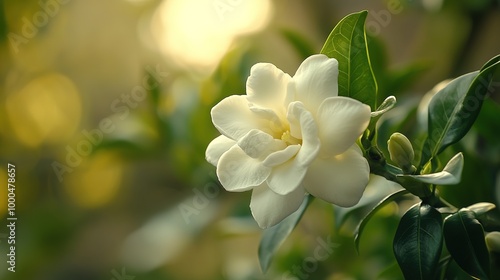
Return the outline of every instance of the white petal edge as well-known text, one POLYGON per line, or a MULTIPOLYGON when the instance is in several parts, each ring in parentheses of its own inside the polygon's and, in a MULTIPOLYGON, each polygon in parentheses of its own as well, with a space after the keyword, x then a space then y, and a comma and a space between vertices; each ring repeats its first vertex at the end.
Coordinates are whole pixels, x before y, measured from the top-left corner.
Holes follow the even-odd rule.
POLYGON ((283 106, 287 91, 288 85, 292 79, 289 75, 285 73, 274 65, 270 63, 258 63, 251 67, 250 75, 246 82, 247 99, 249 102, 265 108, 270 108, 284 116, 285 107, 283 106))
POLYGON ((270 167, 278 166, 279 165, 283 164, 289 160, 294 156, 295 156, 300 149, 302 145, 290 145, 284 149, 273 153, 268 156, 263 162, 263 165, 270 167))
POLYGON ((298 209, 304 200, 305 194, 304 189, 301 187, 286 195, 279 195, 272 191, 266 184, 263 184, 253 189, 250 205, 251 211, 254 218, 260 227, 264 229, 276 225, 298 209))
POLYGON ((338 94, 338 61, 333 58, 329 58, 321 53, 316 55, 313 55, 304 60, 293 77, 295 83, 296 93, 296 100, 302 101, 308 110, 315 114, 321 103, 327 98, 339 95, 338 94))
POLYGON ((351 207, 357 204, 361 198, 366 187, 369 181, 369 176, 370 172, 368 163, 364 157, 359 154, 359 147, 355 144, 348 149, 345 153, 329 158, 322 158, 318 157, 310 166, 303 182, 306 191, 312 195, 333 204, 343 207, 351 207))
POLYGON ((250 131, 237 142, 239 147, 249 156, 253 158, 260 159, 265 159, 269 155, 274 152, 285 149, 286 145, 283 141, 275 139, 270 135, 266 133, 255 129, 250 131))
POLYGON ((222 134, 233 140, 238 140, 251 130, 254 129, 262 129, 266 127, 267 121, 262 119, 255 113, 250 110, 248 101, 246 100, 246 96, 234 95, 225 98, 212 108, 211 113, 212 121, 214 125, 219 131, 222 134))
POLYGON ((238 192, 246 191, 252 189, 252 188, 261 184, 265 181, 271 172, 271 168, 264 166, 260 160, 249 157, 239 146, 235 145, 221 156, 218 163, 216 172, 220 182, 227 191, 238 192))
POLYGON ((206 160, 210 163, 215 166, 217 166, 219 160, 223 153, 224 153, 229 150, 232 146, 236 144, 237 143, 233 140, 223 135, 220 135, 209 143, 205 153, 206 160))
POLYGON ((352 146, 356 139, 360 137, 367 127, 370 121, 370 107, 354 99, 346 97, 332 97, 323 101, 319 108, 317 116, 319 135, 322 144, 322 148, 320 154, 323 156, 334 156, 342 153, 352 146))
POLYGON ((307 111, 301 102, 292 102, 289 107, 288 118, 293 121, 300 124, 302 144, 300 149, 294 158, 281 165, 274 167, 270 175, 267 180, 269 187, 275 192, 281 195, 285 195, 291 192, 300 185, 307 171, 308 166, 316 157, 320 149, 320 142, 318 136, 318 130, 314 119, 311 113, 307 111))

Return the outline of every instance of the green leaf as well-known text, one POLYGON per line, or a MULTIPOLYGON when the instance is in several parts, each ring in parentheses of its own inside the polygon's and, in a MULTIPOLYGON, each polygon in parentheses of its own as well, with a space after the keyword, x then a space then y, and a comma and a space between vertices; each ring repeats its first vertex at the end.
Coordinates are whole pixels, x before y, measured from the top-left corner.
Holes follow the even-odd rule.
POLYGON ((433 279, 437 268, 442 247, 442 221, 440 213, 434 208, 426 204, 420 203, 415 205, 406 212, 402 218, 396 232, 394 240, 394 252, 397 260, 406 279, 433 279))
POLYGON ((258 253, 261 269, 265 273, 268 269, 273 257, 277 250, 289 235, 298 223, 306 209, 312 200, 311 196, 307 196, 298 210, 286 218, 278 224, 272 227, 265 229, 263 232, 262 238, 259 246, 258 253))
POLYGON ((401 189, 389 195, 384 198, 374 207, 372 209, 361 221, 360 223, 355 230, 354 239, 356 249, 359 253, 359 244, 361 235, 366 225, 376 212, 382 208, 386 205, 393 201, 397 198, 403 195, 408 193, 408 191, 404 189, 401 189))
POLYGON ((456 213, 447 217, 445 220, 443 230, 447 248, 453 258, 460 267, 466 272, 472 276, 482 279, 489 279, 489 254, 486 246, 484 232, 482 226, 476 218, 474 212, 467 209, 461 209, 456 213))
POLYGON ((450 260, 445 272, 445 278, 443 279, 463 280, 471 280, 475 279, 470 276, 459 267, 457 263, 453 260, 450 260))
POLYGON ((500 54, 494 57, 484 64, 480 71, 482 71, 498 62, 499 60, 500 62, 500 54))
POLYGON ((358 100, 370 106, 373 111, 376 107, 377 91, 377 84, 372 70, 366 41, 365 22, 368 12, 364 11, 351 14, 341 20, 334 28, 327 39, 320 53, 328 56, 328 57, 337 59, 339 63, 339 74, 338 78, 339 88, 338 90, 339 96, 347 96, 358 100))
POLYGON ((368 184, 363 195, 360 200, 357 204, 351 207, 342 207, 333 205, 334 210, 335 222, 335 227, 338 231, 349 216, 356 213, 361 213, 358 215, 363 215, 377 203, 389 194, 393 193, 398 190, 403 189, 400 185, 394 182, 388 180, 383 177, 374 174, 370 174, 370 179, 368 184))
POLYGON ((478 71, 466 74, 457 78, 452 81, 445 87, 434 95, 428 107, 428 137, 424 145, 420 165, 422 166, 431 159, 443 151, 446 147, 459 141, 470 129, 479 114, 483 101, 487 96, 493 81, 493 75, 500 65, 500 60, 479 72, 478 71))
POLYGON ((420 182, 425 183, 439 185, 449 185, 458 184, 461 179, 462 169, 463 171, 464 158, 462 153, 458 153, 449 161, 441 172, 434 173, 430 174, 418 175, 396 175, 399 177, 410 177, 420 182))

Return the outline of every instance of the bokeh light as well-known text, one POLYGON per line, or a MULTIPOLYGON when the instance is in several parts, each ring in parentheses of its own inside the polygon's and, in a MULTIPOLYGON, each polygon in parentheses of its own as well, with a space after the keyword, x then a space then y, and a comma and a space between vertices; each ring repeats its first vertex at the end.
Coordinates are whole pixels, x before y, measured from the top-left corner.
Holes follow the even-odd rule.
POLYGON ((81 114, 81 102, 79 93, 73 82, 63 75, 56 73, 50 73, 38 77, 34 79, 27 84, 19 91, 11 94, 7 97, 6 108, 10 125, 18 139, 26 145, 32 147, 36 147, 43 143, 50 144, 63 143, 71 137, 79 125, 81 114))
POLYGON ((157 10, 152 22, 153 34, 161 50, 170 60, 175 60, 178 64, 190 67, 198 67, 204 69, 213 70, 216 65, 227 51, 235 39, 241 36, 259 31, 267 25, 272 14, 272 3, 268 0, 242 1, 214 0, 169 0, 163 2, 157 10))
POLYGON ((110 202, 118 193, 122 184, 122 179, 124 171, 123 163, 118 156, 110 152, 98 152, 82 160, 81 165, 74 167, 74 171, 66 176, 64 182, 65 190, 72 202, 80 207, 92 209, 100 207, 110 202))

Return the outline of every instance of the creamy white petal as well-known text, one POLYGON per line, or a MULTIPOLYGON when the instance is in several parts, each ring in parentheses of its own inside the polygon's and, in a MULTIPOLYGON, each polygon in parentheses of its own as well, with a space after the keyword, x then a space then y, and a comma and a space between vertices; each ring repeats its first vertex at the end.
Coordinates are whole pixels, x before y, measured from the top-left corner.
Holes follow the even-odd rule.
POLYGON ((221 135, 210 142, 206 150, 205 157, 206 155, 206 160, 213 165, 216 166, 222 154, 229 150, 232 146, 236 144, 237 143, 233 140, 223 135, 221 135))
POLYGON ((290 193, 294 191, 302 182, 307 172, 308 166, 302 166, 297 162, 296 157, 280 165, 274 166, 269 176, 266 181, 270 189, 277 193, 281 195, 285 195, 290 193))
POLYGON ((247 95, 247 99, 249 102, 265 108, 270 108, 284 116, 285 110, 284 102, 286 95, 288 84, 291 80, 290 76, 272 64, 268 63, 257 63, 251 69, 251 73, 247 81, 246 87, 247 95))
POLYGON ((254 113, 255 113, 258 118, 262 119, 262 122, 264 122, 264 127, 261 129, 265 132, 271 135, 275 138, 279 139, 284 131, 287 129, 285 125, 286 121, 285 116, 280 116, 274 111, 270 109, 265 108, 256 106, 255 104, 251 104, 249 108, 254 113))
POLYGON ((259 159, 265 159, 269 155, 274 152, 285 149, 286 145, 283 141, 275 139, 270 135, 266 133, 256 129, 250 131, 238 141, 238 146, 249 156, 253 158, 259 159))
POLYGON ((288 194, 300 185, 307 171, 309 165, 316 157, 320 149, 320 142, 318 136, 318 130, 314 119, 311 113, 307 111, 301 102, 294 102, 289 105, 288 118, 291 120, 297 120, 300 125, 301 132, 302 144, 300 149, 295 157, 289 161, 281 165, 274 167, 270 175, 267 180, 269 187, 275 192, 282 195, 288 194))
POLYGON ((271 168, 264 166, 260 160, 248 156, 238 145, 234 145, 220 157, 217 167, 217 175, 222 185, 226 190, 231 191, 238 192, 250 190, 250 189, 263 183, 267 178, 271 172, 271 168))
POLYGON ((287 195, 280 195, 273 192, 265 183, 263 185, 253 188, 250 206, 253 217, 261 228, 267 228, 276 225, 299 208, 303 201, 305 193, 303 188, 300 187, 287 195))
POLYGON ((280 165, 286 162, 296 155, 299 150, 300 150, 301 146, 302 145, 291 145, 280 151, 277 151, 271 154, 263 161, 263 165, 270 167, 272 167, 280 165))
POLYGON ((308 110, 315 114, 320 105, 326 98, 336 96, 338 95, 338 61, 321 54, 309 56, 299 67, 293 78, 296 88, 296 100, 302 101, 308 110))
MULTIPOLYGON (((300 165, 305 166, 309 165, 311 161, 315 159, 320 149, 320 141, 318 133, 318 128, 315 120, 313 116, 305 107, 301 102, 292 102, 289 107, 288 112, 288 117, 290 121, 294 120, 298 120, 300 126, 300 130, 301 134, 300 137, 302 140, 302 146, 300 150, 297 155, 296 159, 300 165)), ((291 133, 293 136, 293 129, 291 126, 291 133)))
POLYGON ((226 98, 221 101, 215 106, 211 110, 212 121, 215 127, 224 135, 234 140, 238 140, 252 129, 265 129, 268 122, 267 120, 263 119, 258 115, 250 110, 248 102, 245 96, 238 95, 234 95, 226 98))
POLYGON ((309 169, 304 179, 304 186, 307 192, 314 196, 342 207, 350 207, 356 205, 359 201, 369 180, 369 165, 365 158, 358 153, 359 147, 354 145, 344 153, 327 159, 319 157, 309 166, 309 169))
POLYGON ((322 145, 321 156, 332 156, 340 154, 347 150, 366 129, 370 120, 370 107, 354 99, 343 97, 331 97, 323 101, 319 108, 317 116, 319 135, 322 145))

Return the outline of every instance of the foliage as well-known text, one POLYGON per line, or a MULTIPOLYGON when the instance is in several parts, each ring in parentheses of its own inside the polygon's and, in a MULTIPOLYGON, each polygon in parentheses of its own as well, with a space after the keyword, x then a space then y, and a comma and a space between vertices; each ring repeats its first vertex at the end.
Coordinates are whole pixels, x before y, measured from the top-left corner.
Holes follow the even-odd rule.
MULTIPOLYGON (((376 213, 388 205, 410 199, 417 202, 401 218, 394 236, 393 245, 395 259, 406 279, 443 279, 452 275, 468 275, 481 279, 491 278, 489 255, 484 239, 486 226, 489 230, 500 228, 500 222, 496 218, 495 204, 482 202, 466 207, 456 207, 442 198, 456 187, 440 187, 446 185, 455 185, 471 181, 466 169, 478 167, 467 165, 468 161, 478 156, 457 148, 464 137, 480 137, 473 127, 485 133, 484 123, 496 108, 487 98, 497 91, 500 78, 500 55, 488 61, 477 71, 465 74, 451 81, 433 95, 428 105, 424 108, 427 115, 427 126, 423 132, 411 133, 418 136, 414 159, 412 145, 404 135, 399 134, 391 139, 401 139, 389 152, 396 162, 386 159, 388 152, 380 149, 377 137, 388 137, 384 131, 378 136, 379 120, 394 107, 397 98, 390 96, 377 108, 377 78, 382 70, 378 61, 372 62, 370 51, 381 51, 368 40, 365 31, 366 11, 348 15, 335 26, 320 52, 339 61, 339 95, 351 97, 371 106, 372 110, 372 121, 359 141, 373 174, 384 178, 375 194, 365 195, 357 206, 346 208, 334 206, 335 226, 338 231, 349 220, 358 220, 358 226, 355 231, 355 241, 357 250, 364 229, 376 213), (398 190, 383 187, 396 183, 403 188, 398 190), (475 125, 478 118, 484 120, 482 124, 475 125), (443 159, 450 159, 445 166, 441 163, 443 159)), ((264 272, 268 267, 270 256, 289 234, 289 230, 283 231, 269 229, 264 232, 260 250, 260 259, 264 272), (262 255, 262 245, 273 249, 262 255)), ((292 224, 285 220, 283 227, 290 229, 297 224, 306 208, 301 208, 295 216, 292 224)), ((491 138, 488 145, 496 145, 491 138)), ((486 188, 482 184, 473 188, 486 188)), ((300 43, 299 47, 302 51, 304 44, 300 43)))

